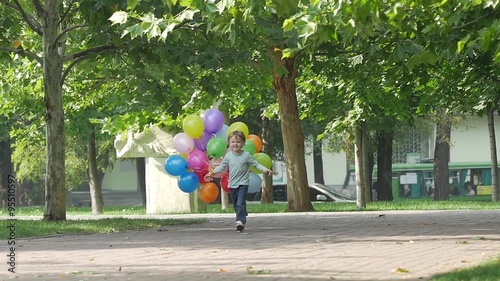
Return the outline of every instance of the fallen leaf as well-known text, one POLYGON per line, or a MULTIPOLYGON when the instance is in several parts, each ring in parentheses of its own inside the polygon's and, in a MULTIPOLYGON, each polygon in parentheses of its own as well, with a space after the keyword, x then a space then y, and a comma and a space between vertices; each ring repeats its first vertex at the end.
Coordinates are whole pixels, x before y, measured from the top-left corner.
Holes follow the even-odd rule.
POLYGON ((254 270, 252 266, 248 266, 247 268, 247 272, 250 274, 256 275, 257 274, 269 274, 270 272, 270 270, 263 270, 265 269, 259 270, 254 270))
POLYGON ((485 237, 475 237, 472 239, 477 240, 485 240, 485 237))
POLYGON ((121 265, 118 270, 119 271, 123 270, 122 269, 121 265))
POLYGON ((77 271, 73 272, 69 272, 68 274, 83 275, 92 275, 97 274, 96 272, 92 271, 77 271))
POLYGON ((398 273, 409 273, 409 270, 405 268, 401 268, 399 267, 395 269, 395 272, 398 273))
POLYGON ((456 244, 469 244, 469 242, 467 241, 457 241, 456 244))
POLYGON ((221 272, 227 272, 227 270, 223 268, 218 268, 218 270, 216 271, 221 272))

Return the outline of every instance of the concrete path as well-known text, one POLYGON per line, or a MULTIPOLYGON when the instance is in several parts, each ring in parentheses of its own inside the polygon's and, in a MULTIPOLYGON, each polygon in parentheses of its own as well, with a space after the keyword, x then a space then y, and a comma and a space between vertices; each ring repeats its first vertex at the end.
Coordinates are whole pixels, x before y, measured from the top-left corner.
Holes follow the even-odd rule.
MULTIPOLYGON (((3 262, 0 280, 162 280, 189 281, 222 280, 387 280, 426 280, 433 274, 474 265, 500 254, 500 210, 486 211, 412 211, 319 213, 250 214, 245 232, 241 233, 234 231, 234 215, 190 215, 132 216, 154 218, 208 218, 208 223, 99 235, 66 235, 54 237, 16 240, 16 274, 8 272, 8 264, 3 262)), ((7 240, 1 240, 2 257, 6 261, 7 240)), ((75 220, 84 217, 68 217, 75 220)), ((22 227, 22 222, 18 222, 18 227, 22 227)))

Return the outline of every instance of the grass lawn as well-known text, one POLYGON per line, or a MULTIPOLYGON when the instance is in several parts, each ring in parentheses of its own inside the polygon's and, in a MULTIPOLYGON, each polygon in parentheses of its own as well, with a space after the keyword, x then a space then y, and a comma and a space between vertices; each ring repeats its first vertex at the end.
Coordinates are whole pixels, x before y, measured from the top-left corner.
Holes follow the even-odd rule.
POLYGON ((431 277, 430 281, 496 281, 500 280, 500 257, 486 262, 480 265, 464 269, 441 274, 431 277))
MULTIPOLYGON (((72 220, 52 222, 39 220, 18 220, 15 222, 16 230, 16 238, 38 237, 71 234, 100 234, 134 230, 141 230, 155 228, 159 228, 167 226, 185 224, 193 224, 207 222, 203 219, 135 219, 119 218, 104 218, 106 219, 86 220, 72 220)), ((12 221, 3 221, 5 226, 0 229, 0 238, 9 237, 8 233, 9 229, 7 227, 12 221)))

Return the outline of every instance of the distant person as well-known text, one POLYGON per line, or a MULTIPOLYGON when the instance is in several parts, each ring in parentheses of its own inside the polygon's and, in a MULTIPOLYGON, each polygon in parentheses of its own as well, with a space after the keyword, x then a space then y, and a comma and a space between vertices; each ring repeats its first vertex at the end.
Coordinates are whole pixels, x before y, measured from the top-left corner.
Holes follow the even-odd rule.
POLYGON ((433 187, 429 187, 427 194, 428 197, 434 197, 434 189, 433 187))
POLYGON ((465 183, 466 191, 466 195, 469 196, 475 196, 476 194, 475 189, 474 191, 473 186, 471 182, 469 181, 465 183))
POLYGON ((248 152, 242 150, 246 140, 245 135, 240 131, 232 131, 228 137, 228 144, 231 149, 231 152, 226 153, 220 165, 206 175, 205 180, 211 180, 212 175, 222 172, 227 166, 229 169, 229 177, 228 186, 230 190, 230 194, 236 216, 236 230, 242 232, 245 227, 247 214, 245 197, 248 191, 250 180, 249 174, 250 172, 250 165, 271 176, 273 172, 257 162, 257 160, 248 152))
POLYGON ((407 185, 405 185, 404 190, 404 197, 411 197, 412 193, 411 192, 411 188, 407 185))

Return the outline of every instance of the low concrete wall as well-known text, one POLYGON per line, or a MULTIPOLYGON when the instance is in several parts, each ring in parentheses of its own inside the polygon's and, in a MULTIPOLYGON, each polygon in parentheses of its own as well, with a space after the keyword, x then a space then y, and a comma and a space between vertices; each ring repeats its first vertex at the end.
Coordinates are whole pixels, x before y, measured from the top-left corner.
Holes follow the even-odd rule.
POLYGON ((177 183, 178 181, 178 177, 174 177, 165 172, 164 165, 166 158, 156 158, 150 157, 146 159, 146 194, 147 198, 146 203, 146 213, 149 214, 184 213, 191 213, 190 195, 180 190, 177 183))

